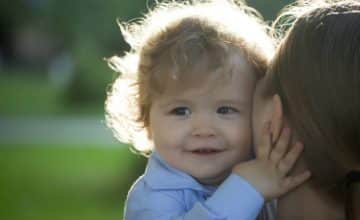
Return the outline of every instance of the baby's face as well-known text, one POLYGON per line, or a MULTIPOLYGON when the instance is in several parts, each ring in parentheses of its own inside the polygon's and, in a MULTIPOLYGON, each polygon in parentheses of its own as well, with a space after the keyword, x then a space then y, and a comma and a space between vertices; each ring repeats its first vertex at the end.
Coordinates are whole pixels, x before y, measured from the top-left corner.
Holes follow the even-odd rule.
POLYGON ((200 182, 204 184, 216 185, 222 182, 230 173, 234 165, 242 161, 249 160, 252 156, 252 143, 251 120, 252 100, 255 84, 255 74, 245 61, 239 57, 240 66, 239 71, 235 71, 231 78, 223 82, 219 82, 216 86, 211 86, 205 81, 199 82, 198 87, 185 89, 180 87, 174 83, 174 85, 168 85, 168 89, 154 100, 150 112, 150 128, 151 136, 156 150, 162 157, 165 161, 174 167, 188 173, 200 182))

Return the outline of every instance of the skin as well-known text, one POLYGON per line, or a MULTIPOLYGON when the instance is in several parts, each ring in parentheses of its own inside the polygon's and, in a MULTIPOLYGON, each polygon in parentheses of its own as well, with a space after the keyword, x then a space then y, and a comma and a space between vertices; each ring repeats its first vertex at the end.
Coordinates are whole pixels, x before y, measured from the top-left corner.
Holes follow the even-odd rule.
POLYGON ((254 95, 253 119, 253 141, 256 154, 256 158, 248 162, 239 164, 234 167, 234 172, 246 178, 263 196, 267 200, 278 198, 302 184, 311 176, 310 172, 304 168, 298 172, 293 172, 290 176, 289 172, 292 171, 302 152, 303 146, 301 142, 292 140, 293 135, 291 129, 286 125, 286 121, 283 117, 280 99, 278 96, 264 96, 264 81, 262 78, 257 85, 254 95))
MULTIPOLYGON (((182 87, 175 80, 169 83, 166 90, 154 100, 150 110, 150 136, 155 144, 155 149, 168 164, 187 173, 204 185, 218 185, 232 172, 246 179, 266 200, 276 198, 293 189, 309 178, 309 172, 304 172, 291 176, 287 174, 292 168, 301 153, 303 148, 301 143, 290 144, 291 130, 287 129, 278 130, 276 140, 272 139, 274 132, 270 130, 271 123, 267 123, 260 136, 261 140, 255 148, 257 157, 254 159, 253 151, 251 121, 252 105, 255 83, 255 75, 250 67, 240 55, 234 55, 233 59, 237 60, 236 70, 231 77, 219 82, 210 78, 203 82, 195 83, 194 87, 182 87)), ((273 125, 282 124, 282 117, 272 117, 273 125)))
POLYGON ((171 81, 164 92, 154 100, 150 110, 150 134, 156 150, 166 162, 172 166, 189 174, 201 183, 207 185, 219 185, 230 173, 235 164, 252 159, 252 144, 251 121, 252 97, 255 86, 255 74, 241 55, 234 55, 238 62, 232 77, 217 84, 210 83, 211 79, 206 79, 197 83, 198 87, 184 88, 175 80, 171 81))

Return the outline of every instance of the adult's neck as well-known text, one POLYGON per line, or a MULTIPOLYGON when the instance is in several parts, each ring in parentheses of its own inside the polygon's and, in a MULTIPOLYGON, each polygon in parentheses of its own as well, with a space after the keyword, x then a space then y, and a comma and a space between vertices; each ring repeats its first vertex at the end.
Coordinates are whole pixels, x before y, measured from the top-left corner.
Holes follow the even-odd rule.
POLYGON ((295 190, 289 193, 283 197, 279 199, 278 206, 278 220, 345 220, 344 208, 344 204, 335 203, 329 196, 314 189, 309 183, 305 183, 295 190))

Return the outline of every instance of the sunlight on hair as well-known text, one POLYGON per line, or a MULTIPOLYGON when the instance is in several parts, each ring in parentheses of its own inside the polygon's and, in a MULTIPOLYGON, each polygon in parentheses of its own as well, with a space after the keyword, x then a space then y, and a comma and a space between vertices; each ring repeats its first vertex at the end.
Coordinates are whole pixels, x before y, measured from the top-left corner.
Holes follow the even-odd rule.
POLYGON ((135 151, 144 152, 149 152, 152 148, 152 144, 148 137, 147 130, 143 127, 142 123, 137 121, 139 113, 136 101, 137 87, 133 79, 129 79, 119 78, 113 85, 111 92, 108 94, 108 98, 105 106, 107 114, 105 115, 107 124, 114 132, 115 137, 120 141, 124 143, 132 144, 135 151))
POLYGON ((273 36, 278 39, 278 41, 282 39, 292 26, 297 19, 308 13, 313 11, 318 8, 324 8, 332 4, 339 3, 345 3, 349 1, 345 0, 299 0, 290 4, 283 8, 275 20, 272 25, 273 36))
MULTIPOLYGON (((180 1, 170 0, 161 2, 157 1, 154 8, 149 8, 144 16, 126 22, 118 21, 121 32, 130 49, 124 56, 114 56, 106 60, 110 67, 120 74, 110 89, 105 105, 107 125, 112 129, 116 138, 122 142, 132 144, 135 151, 145 154, 149 153, 153 147, 148 135, 149 123, 149 113, 153 97, 154 77, 159 71, 160 61, 158 57, 177 42, 192 41, 192 35, 186 36, 177 33, 191 33, 192 28, 197 28, 195 39, 204 34, 207 42, 217 41, 215 45, 221 45, 238 47, 245 52, 248 60, 253 66, 265 72, 267 65, 274 53, 274 43, 269 34, 270 28, 256 10, 247 6, 243 0, 186 0, 180 1)), ((175 60, 181 60, 170 57, 171 62, 164 62, 172 69, 169 73, 174 80, 182 78, 176 74, 183 74, 183 70, 177 66, 175 60)), ((159 82, 163 83, 166 76, 161 75, 159 82)), ((191 65, 180 63, 186 67, 191 65)))

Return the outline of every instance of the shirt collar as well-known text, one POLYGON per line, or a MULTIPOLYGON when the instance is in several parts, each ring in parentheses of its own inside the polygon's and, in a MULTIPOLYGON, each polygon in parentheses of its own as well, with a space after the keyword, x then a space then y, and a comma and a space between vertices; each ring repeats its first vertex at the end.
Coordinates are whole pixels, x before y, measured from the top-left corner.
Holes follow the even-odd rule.
POLYGON ((160 156, 157 152, 153 152, 150 157, 148 161, 147 167, 145 171, 144 178, 145 182, 149 184, 153 189, 168 190, 189 189, 204 192, 202 193, 211 194, 215 189, 215 187, 208 188, 204 186, 199 183, 192 177, 184 172, 174 168, 167 164, 160 156))

